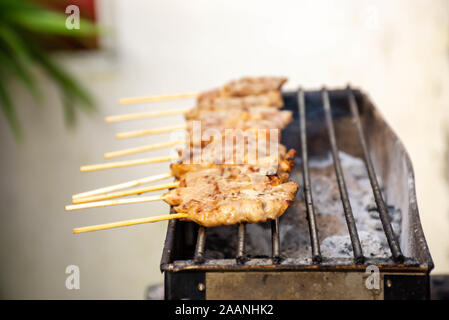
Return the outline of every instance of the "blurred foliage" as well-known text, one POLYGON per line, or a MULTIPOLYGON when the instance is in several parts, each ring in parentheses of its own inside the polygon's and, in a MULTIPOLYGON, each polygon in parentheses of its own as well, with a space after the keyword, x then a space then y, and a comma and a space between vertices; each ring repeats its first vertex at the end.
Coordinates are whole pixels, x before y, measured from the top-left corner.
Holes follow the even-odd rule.
POLYGON ((30 0, 0 0, 0 106, 15 137, 19 138, 23 135, 14 107, 14 99, 9 93, 7 83, 13 77, 20 81, 31 93, 36 100, 42 101, 42 95, 35 75, 32 71, 37 67, 45 71, 49 78, 57 84, 60 92, 66 123, 72 125, 75 121, 76 108, 80 108, 86 111, 94 110, 94 103, 90 94, 65 70, 53 59, 47 50, 45 44, 53 38, 62 36, 81 39, 98 33, 97 27, 89 21, 80 19, 81 28, 70 30, 66 28, 66 15, 43 7, 30 0))

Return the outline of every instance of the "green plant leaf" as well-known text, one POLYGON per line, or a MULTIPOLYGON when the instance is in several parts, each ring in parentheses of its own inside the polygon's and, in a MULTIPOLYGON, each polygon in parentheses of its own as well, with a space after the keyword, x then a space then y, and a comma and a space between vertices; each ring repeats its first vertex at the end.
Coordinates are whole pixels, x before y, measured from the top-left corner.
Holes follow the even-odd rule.
POLYGON ((93 99, 87 90, 49 55, 42 46, 42 40, 56 36, 64 36, 74 38, 96 35, 103 32, 100 28, 85 19, 80 19, 80 29, 74 29, 70 30, 66 28, 67 15, 44 8, 29 0, 0 0, 0 106, 16 138, 21 136, 20 126, 14 111, 14 107, 6 86, 10 77, 15 77, 22 82, 31 93, 38 99, 40 95, 38 84, 31 70, 35 66, 42 68, 53 82, 58 86, 60 90, 65 120, 69 126, 75 123, 76 108, 81 108, 85 111, 92 111, 96 108, 93 99))
MULTIPOLYGON (((95 104, 90 94, 71 76, 45 53, 40 50, 38 46, 32 44, 30 40, 29 45, 30 51, 33 55, 33 57, 36 61, 55 81, 60 88, 64 99, 70 99, 70 103, 78 105, 88 112, 95 110, 95 104)), ((67 110, 68 106, 64 106, 65 110, 67 110)))
POLYGON ((10 127, 13 134, 17 140, 22 140, 22 133, 21 128, 19 123, 11 100, 7 90, 2 80, 2 77, 0 77, 0 106, 5 117, 10 127))
POLYGON ((32 74, 29 70, 32 66, 32 61, 25 46, 20 38, 15 33, 5 26, 0 25, 0 57, 1 61, 0 63, 10 70, 10 73, 15 76, 25 84, 36 100, 40 101, 42 97, 34 78, 32 74), (1 50, 4 45, 5 50, 1 50))
POLYGON ((5 10, 30 10, 38 8, 35 4, 30 2, 31 1, 23 0, 1 0, 0 3, 0 10, 1 8, 0 14, 4 14, 7 15, 7 11, 5 10))
POLYGON ((42 97, 41 92, 40 92, 32 75, 16 60, 2 51, 0 49, 0 64, 5 66, 10 72, 9 73, 17 78, 25 85, 36 100, 40 101, 42 97))

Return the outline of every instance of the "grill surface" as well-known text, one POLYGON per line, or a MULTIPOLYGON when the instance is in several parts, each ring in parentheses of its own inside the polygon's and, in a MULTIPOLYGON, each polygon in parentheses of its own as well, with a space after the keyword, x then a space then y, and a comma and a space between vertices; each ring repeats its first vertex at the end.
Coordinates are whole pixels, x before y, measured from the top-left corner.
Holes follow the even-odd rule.
MULTIPOLYGON (((205 254, 207 250, 208 233, 207 229, 190 222, 184 222, 173 220, 169 222, 160 270, 165 272, 166 280, 166 298, 180 298, 173 291, 179 291, 175 287, 180 285, 180 279, 184 283, 203 281, 206 273, 215 272, 240 271, 245 273, 253 271, 279 272, 284 271, 299 271, 306 275, 306 271, 321 272, 364 272, 369 265, 375 265, 385 274, 382 278, 390 284, 387 273, 397 273, 428 277, 433 264, 421 227, 417 208, 412 167, 408 156, 403 146, 366 96, 359 91, 348 87, 341 90, 298 91, 284 93, 285 109, 294 111, 295 121, 282 131, 282 143, 289 147, 300 151, 301 166, 295 166, 294 170, 301 170, 302 181, 296 181, 302 190, 305 204, 305 212, 293 212, 292 207, 283 215, 306 214, 310 238, 310 253, 308 257, 297 258, 281 255, 280 234, 283 224, 278 219, 271 222, 271 256, 250 256, 246 253, 247 229, 244 223, 236 228, 237 245, 234 257, 223 259, 207 259, 205 254), (321 253, 315 206, 312 192, 311 171, 309 165, 309 152, 316 154, 331 154, 337 183, 347 229, 351 241, 353 258, 341 258, 329 257, 321 253), (346 181, 339 156, 339 150, 363 159, 372 189, 380 221, 391 253, 390 257, 365 256, 352 210, 346 181), (388 212, 388 207, 384 199, 399 209, 402 214, 401 234, 395 235, 388 212)), ((189 298, 205 297, 199 292, 194 293, 190 290, 189 298)), ((414 282, 401 281, 401 283, 413 286, 414 282)), ((390 297, 385 292, 384 297, 390 297)))

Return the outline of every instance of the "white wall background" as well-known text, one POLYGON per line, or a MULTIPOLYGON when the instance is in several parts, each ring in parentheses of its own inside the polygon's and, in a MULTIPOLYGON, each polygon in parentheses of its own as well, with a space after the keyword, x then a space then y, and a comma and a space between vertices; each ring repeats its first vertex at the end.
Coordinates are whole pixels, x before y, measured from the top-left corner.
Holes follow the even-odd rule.
MULTIPOLYGON (((349 81, 367 91, 405 144, 411 156, 415 169, 420 212, 425 231, 436 265, 435 273, 449 273, 449 199, 448 195, 449 81, 448 72, 449 4, 446 0, 377 1, 195 1, 102 0, 99 4, 100 20, 113 28, 106 52, 64 57, 64 61, 97 96, 99 112, 90 118, 82 114, 76 130, 67 130, 62 123, 62 114, 55 88, 42 79, 47 91, 46 103, 41 109, 19 88, 13 88, 26 136, 25 144, 15 144, 3 118, 0 116, 0 220, 0 298, 142 298, 147 285, 163 282, 158 267, 167 223, 161 223, 74 236, 70 233, 73 227, 166 213, 169 206, 159 203, 97 209, 67 214, 63 209, 74 193, 169 170, 166 164, 82 174, 77 169, 83 164, 102 162, 103 152, 167 139, 167 134, 124 141, 114 141, 113 133, 131 129, 182 123, 182 117, 149 120, 110 125, 103 123, 103 116, 123 112, 189 106, 189 101, 125 107, 117 104, 118 97, 202 90, 244 75, 284 75, 289 77, 288 87, 343 86, 349 81), (81 272, 81 289, 69 291, 65 287, 65 267, 71 264, 79 265, 81 272)), ((161 150, 144 155, 162 155, 167 151, 161 150)))

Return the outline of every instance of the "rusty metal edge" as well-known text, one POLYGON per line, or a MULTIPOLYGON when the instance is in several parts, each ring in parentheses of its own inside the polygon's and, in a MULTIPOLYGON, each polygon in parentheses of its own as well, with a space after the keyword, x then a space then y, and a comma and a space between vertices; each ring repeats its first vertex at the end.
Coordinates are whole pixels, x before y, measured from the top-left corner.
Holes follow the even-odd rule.
POLYGON ((434 263, 423 231, 418 209, 415 184, 414 169, 409 155, 401 139, 397 135, 382 115, 378 108, 376 108, 369 96, 369 95, 363 92, 359 88, 354 88, 361 93, 363 100, 364 108, 367 104, 375 117, 383 121, 386 129, 390 131, 391 135, 396 138, 397 146, 401 151, 403 153, 407 168, 409 184, 408 183, 409 203, 409 214, 413 220, 412 227, 414 231, 414 240, 416 244, 416 248, 421 251, 416 253, 421 256, 419 263, 426 267, 428 274, 434 267, 434 263))
POLYGON ((416 272, 428 274, 428 266, 425 264, 420 264, 416 259, 406 258, 404 263, 396 264, 391 258, 385 259, 367 259, 364 264, 355 265, 352 258, 338 259, 324 259, 320 265, 312 264, 311 259, 294 259, 288 258, 284 260, 279 264, 273 264, 271 258, 259 258, 253 259, 249 262, 245 264, 237 264, 235 259, 217 259, 209 260, 205 263, 201 265, 196 264, 193 260, 179 260, 173 263, 161 265, 161 270, 169 272, 196 271, 218 272, 227 271, 321 271, 365 271, 368 266, 373 265, 377 266, 381 272, 400 272, 405 273, 416 272))

